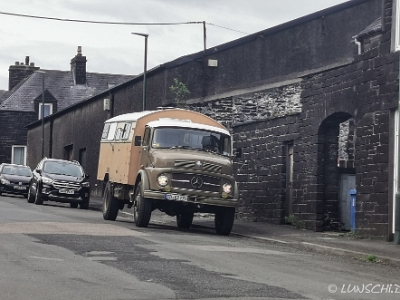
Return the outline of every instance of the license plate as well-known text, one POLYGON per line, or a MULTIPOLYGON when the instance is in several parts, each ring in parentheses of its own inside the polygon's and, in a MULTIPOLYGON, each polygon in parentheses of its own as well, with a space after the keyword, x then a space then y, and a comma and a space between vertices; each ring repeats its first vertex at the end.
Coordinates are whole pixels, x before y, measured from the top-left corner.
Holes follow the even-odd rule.
POLYGON ((14 186, 14 189, 21 190, 26 190, 26 187, 22 186, 14 186))
POLYGON ((74 190, 66 189, 61 189, 60 188, 59 193, 68 194, 74 194, 74 190))
POLYGON ((184 195, 170 194, 166 194, 165 197, 166 200, 170 200, 183 201, 187 201, 188 199, 188 197, 184 195))

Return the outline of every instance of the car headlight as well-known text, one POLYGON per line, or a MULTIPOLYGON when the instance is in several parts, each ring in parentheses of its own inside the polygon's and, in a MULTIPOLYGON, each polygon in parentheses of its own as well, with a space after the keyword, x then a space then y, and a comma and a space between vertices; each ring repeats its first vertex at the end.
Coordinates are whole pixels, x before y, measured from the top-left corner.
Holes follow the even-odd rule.
POLYGON ((53 180, 49 178, 45 177, 42 177, 42 183, 47 184, 52 184, 53 182, 53 180))
POLYGON ((83 187, 89 187, 90 185, 90 183, 88 182, 82 182, 81 185, 83 187))
POLYGON ((159 186, 164 187, 168 184, 169 180, 169 178, 164 174, 160 174, 162 175, 159 175, 157 179, 158 181, 159 186))
POLYGON ((2 184, 10 184, 10 181, 6 179, 2 178, 1 181, 2 184))
POLYGON ((223 188, 223 192, 228 193, 226 194, 230 194, 232 190, 232 185, 228 183, 225 183, 222 188, 223 188))

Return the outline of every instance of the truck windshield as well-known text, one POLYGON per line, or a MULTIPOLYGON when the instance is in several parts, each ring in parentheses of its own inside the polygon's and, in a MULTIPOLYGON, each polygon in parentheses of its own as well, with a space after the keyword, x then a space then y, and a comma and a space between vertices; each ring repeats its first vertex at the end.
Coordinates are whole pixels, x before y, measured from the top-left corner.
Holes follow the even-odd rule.
POLYGON ((230 155, 231 151, 231 143, 230 136, 221 133, 210 131, 198 130, 190 128, 163 127, 161 128, 156 128, 153 135, 152 144, 152 148, 176 149, 176 148, 196 150, 211 152, 223 155, 230 155))

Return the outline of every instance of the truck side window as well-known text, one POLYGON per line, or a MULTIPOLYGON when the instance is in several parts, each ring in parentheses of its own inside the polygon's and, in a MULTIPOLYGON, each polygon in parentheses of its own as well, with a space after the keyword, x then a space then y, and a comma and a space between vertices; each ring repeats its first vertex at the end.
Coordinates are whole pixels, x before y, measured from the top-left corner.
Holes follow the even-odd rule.
POLYGON ((108 124, 107 122, 104 126, 102 134, 101 139, 104 140, 107 138, 110 126, 109 122, 108 124))
POLYGON ((124 140, 128 139, 129 137, 130 132, 131 128, 131 123, 126 123, 124 126, 122 135, 121 139, 124 140))
POLYGON ((150 132, 150 128, 148 127, 146 127, 145 130, 142 143, 142 146, 148 146, 149 144, 150 132))
POLYGON ((108 134, 107 139, 108 140, 110 141, 114 139, 117 126, 117 123, 111 123, 110 126, 108 134))

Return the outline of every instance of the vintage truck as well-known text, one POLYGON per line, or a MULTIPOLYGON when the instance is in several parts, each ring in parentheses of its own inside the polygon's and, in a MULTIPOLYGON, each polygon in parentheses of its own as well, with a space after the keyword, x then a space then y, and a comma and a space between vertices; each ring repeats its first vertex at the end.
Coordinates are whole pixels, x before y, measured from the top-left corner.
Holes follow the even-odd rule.
POLYGON ((133 209, 134 221, 137 227, 147 227, 153 210, 157 209, 171 216, 176 216, 177 226, 181 228, 189 228, 192 224, 194 213, 206 213, 215 214, 215 229, 219 235, 229 235, 235 219, 235 209, 238 205, 239 193, 233 172, 233 143, 229 131, 218 122, 200 113, 181 109, 165 109, 161 110, 129 113, 113 117, 105 122, 101 139, 97 179, 103 183, 103 218, 107 220, 116 220, 119 211, 126 206, 133 209))

